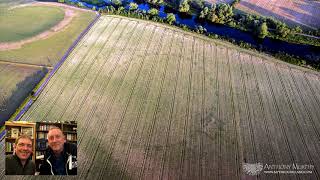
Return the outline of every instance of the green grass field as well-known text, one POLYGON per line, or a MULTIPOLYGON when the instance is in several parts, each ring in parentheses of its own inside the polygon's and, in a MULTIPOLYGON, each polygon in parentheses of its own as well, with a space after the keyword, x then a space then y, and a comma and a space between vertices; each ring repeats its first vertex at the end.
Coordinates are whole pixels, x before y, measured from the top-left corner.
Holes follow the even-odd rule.
POLYGON ((21 48, 12 50, 4 51, 0 51, 0 60, 15 62, 36 64, 41 65, 47 65, 54 66, 60 59, 64 54, 69 47, 79 35, 89 24, 93 20, 96 15, 94 12, 86 12, 75 10, 78 14, 71 22, 68 27, 64 29, 60 32, 46 39, 26 44, 21 48))
MULTIPOLYGON (((285 164, 314 164, 313 173, 300 175, 290 173, 290 176, 274 174, 260 174, 259 179, 319 179, 320 161, 319 153, 320 105, 320 86, 319 73, 283 63, 265 56, 214 40, 181 31, 175 28, 155 23, 114 16, 102 16, 80 43, 53 77, 35 102, 21 119, 25 121, 77 121, 79 129, 78 134, 78 178, 83 179, 198 179, 254 179, 243 172, 242 163, 285 164)), ((0 178, 5 174, 2 170, 0 178)))
POLYGON ((0 42, 12 42, 21 40, 29 38, 34 36, 49 29, 59 23, 64 17, 64 10, 60 8, 54 7, 30 7, 21 7, 8 10, 1 12, 0 19, 0 42))

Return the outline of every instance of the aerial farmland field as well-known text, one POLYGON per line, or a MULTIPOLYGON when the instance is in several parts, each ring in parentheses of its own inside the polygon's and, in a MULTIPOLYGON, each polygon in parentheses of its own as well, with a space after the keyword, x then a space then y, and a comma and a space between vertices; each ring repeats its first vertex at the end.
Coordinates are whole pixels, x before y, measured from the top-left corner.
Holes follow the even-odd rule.
POLYGON ((1 96, 0 105, 3 109, 0 113, 0 120, 1 124, 11 116, 45 75, 40 73, 41 69, 45 68, 47 73, 61 59, 68 49, 81 33, 90 23, 96 15, 94 12, 73 7, 69 7, 53 3, 38 2, 30 0, 11 1, 3 0, 0 4, 0 65, 3 71, 0 75, 0 92, 1 96), (38 75, 32 73, 36 73, 39 71, 38 75))
POLYGON ((22 40, 28 38, 38 34, 50 28, 59 23, 64 17, 64 13, 62 9, 53 7, 38 7, 26 6, 24 7, 16 8, 9 10, 3 14, 0 19, 3 24, 1 27, 0 31, 2 35, 0 39, 0 42, 8 42, 22 40), (41 12, 42 16, 35 16, 35 18, 29 18, 30 16, 34 16, 34 14, 40 14, 41 12), (26 28, 20 28, 24 26, 26 28))
MULTIPOLYGON (((320 163, 320 120, 320 76, 318 72, 287 64, 255 52, 244 50, 232 45, 200 36, 163 25, 146 21, 114 16, 102 16, 81 41, 53 77, 30 108, 22 117, 22 121, 78 121, 78 179, 240 179, 319 179, 320 163), (243 165, 246 163, 312 165, 311 173, 303 174, 269 174, 261 172, 260 176, 250 176, 244 172, 243 165)), ((0 171, 0 179, 4 178, 4 171, 0 171)), ((5 163, 0 163, 2 169, 5 163)))
POLYGON ((0 31, 3 35, 0 39, 0 60, 13 62, 26 63, 40 65, 53 66, 57 63, 83 30, 89 25, 96 15, 94 12, 73 7, 64 6, 56 3, 34 2, 29 2, 18 5, 2 8, 2 14, 1 18, 0 31))
POLYGON ((320 2, 313 0, 280 0, 282 1, 276 0, 241 0, 239 4, 236 5, 236 8, 245 12, 257 14, 270 17, 270 16, 276 18, 285 22, 291 25, 298 25, 302 27, 308 27, 306 28, 316 29, 320 28, 320 2))
MULTIPOLYGON (((282 1, 276 0, 241 0, 237 5, 236 3, 235 9, 236 9, 249 14, 254 14, 261 15, 267 17, 273 17, 286 23, 292 26, 299 26, 305 28, 312 29, 316 29, 320 28, 320 2, 315 0, 280 0, 282 1)), ((233 0, 208 0, 209 3, 227 3, 229 4, 233 2, 233 0)))
POLYGON ((33 89, 40 81, 48 70, 43 69, 43 67, 39 66, 34 66, 20 65, 9 63, 4 63, 0 62, 0 110, 0 124, 3 125, 4 121, 10 118, 10 117, 16 110, 33 89))

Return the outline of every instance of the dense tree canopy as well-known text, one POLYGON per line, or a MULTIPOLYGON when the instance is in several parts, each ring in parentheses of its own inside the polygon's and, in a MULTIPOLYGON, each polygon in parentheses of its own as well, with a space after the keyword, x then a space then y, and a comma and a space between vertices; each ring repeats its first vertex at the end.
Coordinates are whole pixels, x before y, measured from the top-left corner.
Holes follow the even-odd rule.
POLYGON ((152 16, 157 16, 159 13, 158 9, 154 8, 152 8, 148 11, 148 15, 149 14, 152 16))
POLYGON ((148 3, 156 5, 162 5, 163 4, 163 0, 146 0, 148 3))
POLYGON ((129 5, 129 10, 133 11, 138 9, 138 4, 133 2, 132 1, 129 5))
POLYGON ((170 25, 174 23, 176 20, 175 15, 172 13, 168 13, 166 19, 166 20, 170 25))
POLYGON ((268 34, 268 29, 267 24, 268 23, 264 22, 259 26, 259 38, 265 38, 268 34))
POLYGON ((122 3, 122 1, 120 0, 111 0, 113 5, 118 6, 120 6, 122 3))
POLYGON ((179 12, 185 12, 185 13, 189 11, 190 7, 188 0, 183 0, 179 6, 179 12))
POLYGON ((202 11, 200 13, 199 18, 206 18, 208 16, 209 12, 209 8, 208 7, 204 7, 202 11))

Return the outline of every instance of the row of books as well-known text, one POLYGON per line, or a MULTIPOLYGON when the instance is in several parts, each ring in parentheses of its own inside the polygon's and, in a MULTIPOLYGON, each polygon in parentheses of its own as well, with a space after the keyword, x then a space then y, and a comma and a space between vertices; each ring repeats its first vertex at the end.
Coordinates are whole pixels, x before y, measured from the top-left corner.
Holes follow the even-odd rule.
POLYGON ((17 138, 20 136, 18 135, 25 134, 29 136, 33 139, 33 128, 31 127, 21 127, 21 129, 19 128, 14 128, 8 129, 6 133, 6 137, 13 138, 17 138))
POLYGON ((69 141, 77 141, 77 134, 73 134, 67 133, 66 139, 69 141))
POLYGON ((46 139, 47 138, 47 134, 49 133, 45 132, 37 132, 37 138, 40 139, 46 139))
POLYGON ((71 131, 76 132, 77 131, 77 127, 75 126, 64 126, 63 129, 65 131, 71 131))
POLYGON ((6 148, 6 152, 13 152, 14 149, 13 146, 14 143, 10 142, 6 142, 5 146, 6 148))
POLYGON ((46 124, 43 124, 39 125, 39 126, 38 130, 43 131, 48 131, 53 125, 46 124))
POLYGON ((45 151, 36 151, 36 156, 40 156, 45 154, 45 151))
POLYGON ((45 150, 47 148, 48 144, 49 143, 45 140, 37 140, 37 147, 36 145, 38 151, 39 150, 45 150))

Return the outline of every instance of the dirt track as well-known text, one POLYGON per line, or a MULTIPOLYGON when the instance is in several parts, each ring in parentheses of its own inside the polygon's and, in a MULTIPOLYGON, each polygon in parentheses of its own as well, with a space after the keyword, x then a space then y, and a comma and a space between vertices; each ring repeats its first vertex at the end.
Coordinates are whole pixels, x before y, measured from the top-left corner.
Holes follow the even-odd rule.
POLYGON ((79 9, 81 8, 72 7, 62 4, 57 3, 41 2, 37 2, 35 3, 29 4, 29 6, 57 6, 62 7, 65 11, 64 19, 56 25, 48 30, 30 38, 15 42, 5 43, 0 43, 0 51, 8 50, 17 49, 21 48, 23 45, 39 40, 46 39, 59 32, 68 27, 69 23, 71 22, 73 18, 77 16, 78 14, 75 10, 85 11, 89 11, 90 10, 79 9))
POLYGON ((36 64, 26 63, 13 62, 0 60, 0 66, 1 64, 10 65, 18 66, 27 67, 40 68, 45 67, 49 69, 53 69, 53 67, 51 66, 40 65, 36 64))

